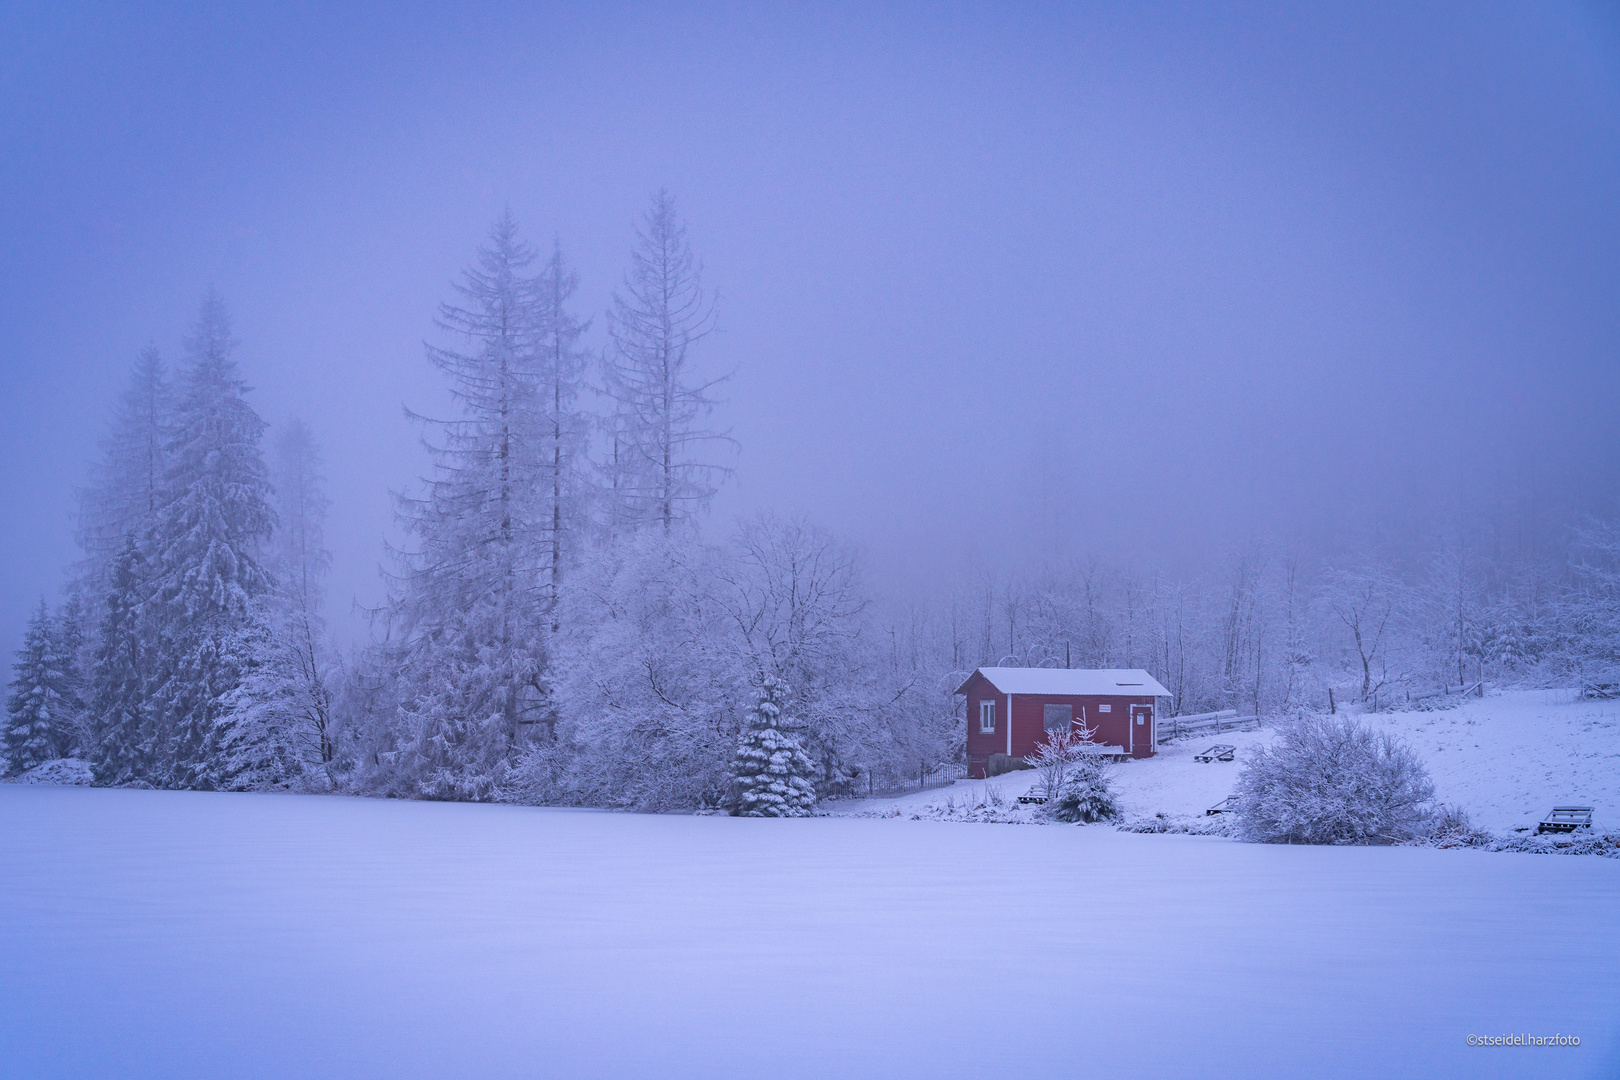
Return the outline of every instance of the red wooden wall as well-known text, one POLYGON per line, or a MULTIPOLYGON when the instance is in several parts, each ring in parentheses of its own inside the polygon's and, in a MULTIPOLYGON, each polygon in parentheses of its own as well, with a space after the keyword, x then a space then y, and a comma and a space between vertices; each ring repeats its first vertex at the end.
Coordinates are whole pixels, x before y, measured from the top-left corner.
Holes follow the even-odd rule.
MULTIPOLYGON (((1153 755, 1154 717, 1145 725, 1137 729, 1133 743, 1130 721, 1132 705, 1154 706, 1153 697, 1054 695, 1013 695, 1011 726, 1011 756, 1022 757, 1032 754, 1045 737, 1044 705, 1061 704, 1071 706, 1077 719, 1082 715, 1097 732, 1093 740, 1099 743, 1130 748, 1132 758, 1145 758, 1153 755), (1098 709, 1104 704, 1112 707, 1106 714, 1098 709)), ((990 754, 1008 753, 1008 696, 997 691, 985 676, 975 675, 966 688, 967 706, 967 751, 970 777, 983 778, 990 754), (996 730, 992 735, 979 732, 979 703, 987 699, 996 701, 996 730)))

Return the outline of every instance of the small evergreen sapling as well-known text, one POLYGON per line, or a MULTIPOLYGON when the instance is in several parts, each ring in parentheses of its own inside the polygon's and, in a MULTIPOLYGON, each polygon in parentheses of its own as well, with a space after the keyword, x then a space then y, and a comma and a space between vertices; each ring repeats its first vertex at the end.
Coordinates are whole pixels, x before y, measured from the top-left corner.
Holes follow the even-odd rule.
POLYGON ((739 741, 732 768, 736 791, 735 816, 796 817, 811 816, 815 807, 815 791, 810 779, 814 768, 797 737, 783 727, 783 705, 788 695, 788 688, 776 678, 767 677, 761 689, 759 701, 750 711, 748 727, 739 741))
POLYGON ((1116 819, 1119 815, 1119 809, 1109 773, 1109 765, 1093 754, 1089 754, 1073 764, 1056 798, 1049 801, 1044 808, 1047 814, 1056 820, 1067 823, 1092 823, 1116 819))

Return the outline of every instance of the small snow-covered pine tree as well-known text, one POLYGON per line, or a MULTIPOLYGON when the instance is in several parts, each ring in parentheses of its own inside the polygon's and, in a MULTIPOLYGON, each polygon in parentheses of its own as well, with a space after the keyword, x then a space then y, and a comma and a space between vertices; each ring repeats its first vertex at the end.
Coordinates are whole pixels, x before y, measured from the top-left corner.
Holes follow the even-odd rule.
POLYGON ((1083 754, 1069 771, 1055 797, 1050 798, 1043 808, 1047 816, 1066 823, 1090 823, 1114 819, 1119 816, 1118 802, 1112 787, 1108 764, 1093 754, 1083 754))
POLYGON ((776 678, 766 677, 758 702, 750 711, 748 726, 739 740, 732 767, 736 787, 735 816, 804 817, 814 813, 815 793, 811 779, 813 765, 796 736, 784 727, 783 707, 788 695, 788 688, 776 678))
POLYGON ((53 634, 53 620, 43 598, 26 629, 23 645, 18 652, 8 698, 4 739, 7 773, 15 775, 46 761, 61 756, 63 743, 71 736, 74 703, 64 698, 62 691, 66 676, 60 647, 53 634))

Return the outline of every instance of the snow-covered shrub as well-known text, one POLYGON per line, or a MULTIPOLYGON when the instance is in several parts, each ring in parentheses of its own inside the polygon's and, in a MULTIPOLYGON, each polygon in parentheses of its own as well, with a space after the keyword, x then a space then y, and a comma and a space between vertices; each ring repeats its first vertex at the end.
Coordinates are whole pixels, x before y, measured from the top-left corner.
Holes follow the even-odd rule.
POLYGON ((759 701, 750 712, 749 725, 739 740, 732 768, 736 787, 735 816, 801 817, 813 815, 815 807, 815 792, 810 777, 813 773, 813 765, 796 737, 783 727, 782 706, 789 696, 787 687, 774 678, 767 677, 761 689, 759 701))
POLYGON ((1057 795, 1042 806, 1045 814, 1055 820, 1067 823, 1090 823, 1116 819, 1120 813, 1116 796, 1112 789, 1108 765, 1095 757, 1076 761, 1057 795))
POLYGON ((1433 786, 1418 756, 1403 742, 1383 733, 1375 733, 1349 716, 1305 716, 1286 726, 1273 746, 1254 749, 1235 786, 1239 834, 1249 841, 1274 843, 1359 844, 1400 842, 1421 834, 1430 821, 1433 786))
POLYGON ((1153 818, 1139 819, 1122 823, 1117 826, 1118 831, 1143 834, 1173 834, 1226 836, 1231 834, 1232 826, 1224 814, 1199 818, 1172 818, 1160 811, 1153 818))
POLYGON ((1072 772, 1092 752, 1086 749, 1091 740, 1069 730, 1050 732, 1034 753, 1022 759, 1038 773, 1042 790, 1048 799, 1054 798, 1060 793, 1072 772))
POLYGON ((1547 854, 1592 855, 1611 858, 1620 858, 1620 832, 1600 832, 1590 829, 1581 829, 1569 834, 1525 834, 1492 839, 1485 846, 1490 851, 1547 854))
POLYGON ((1443 848, 1484 846, 1493 840, 1490 834, 1473 826, 1466 812, 1462 807, 1448 803, 1434 813, 1422 841, 1428 845, 1443 848))
POLYGON ((953 794, 944 803, 921 807, 908 813, 903 812, 898 808, 886 813, 875 815, 881 817, 907 817, 911 820, 927 820, 1009 824, 1031 824, 1032 819, 1028 811, 1016 802, 1008 799, 997 785, 986 785, 976 791, 968 790, 960 802, 953 794))

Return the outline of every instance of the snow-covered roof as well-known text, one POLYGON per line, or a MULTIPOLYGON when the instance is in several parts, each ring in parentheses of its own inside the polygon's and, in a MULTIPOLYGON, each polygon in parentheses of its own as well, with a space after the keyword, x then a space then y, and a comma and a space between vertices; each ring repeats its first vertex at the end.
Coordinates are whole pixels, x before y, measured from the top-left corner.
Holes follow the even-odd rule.
MULTIPOLYGON (((975 673, 984 676, 1000 693, 1050 695, 1157 697, 1169 697, 1171 693, 1143 669, 1088 669, 981 667, 975 673)), ((971 677, 956 690, 957 695, 964 693, 971 677)))

